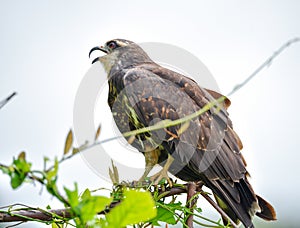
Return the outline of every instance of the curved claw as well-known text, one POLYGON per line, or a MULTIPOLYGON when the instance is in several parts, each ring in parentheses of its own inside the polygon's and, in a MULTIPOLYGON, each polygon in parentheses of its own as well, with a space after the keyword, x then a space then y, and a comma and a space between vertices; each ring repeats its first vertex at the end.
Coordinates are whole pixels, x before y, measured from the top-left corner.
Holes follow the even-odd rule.
POLYGON ((172 181, 169 177, 167 172, 168 172, 167 170, 163 169, 162 170, 150 177, 150 179, 153 183, 154 185, 158 185, 161 180, 165 178, 167 181, 170 187, 171 187, 173 186, 173 182, 172 181))
POLYGON ((150 178, 151 181, 154 182, 154 185, 158 185, 159 182, 164 178, 166 179, 170 186, 171 187, 173 186, 172 182, 168 175, 168 172, 169 168, 174 160, 174 158, 169 154, 168 153, 168 158, 162 170, 156 174, 151 177, 150 178))

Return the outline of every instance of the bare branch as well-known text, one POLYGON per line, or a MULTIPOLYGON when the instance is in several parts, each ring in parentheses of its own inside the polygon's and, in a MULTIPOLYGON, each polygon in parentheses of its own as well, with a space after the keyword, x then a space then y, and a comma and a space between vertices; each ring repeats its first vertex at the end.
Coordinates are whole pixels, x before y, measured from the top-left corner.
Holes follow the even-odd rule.
MULTIPOLYGON (((197 202, 197 198, 193 197, 196 195, 196 184, 193 182, 189 182, 187 185, 188 190, 187 193, 187 207, 191 210, 189 211, 193 212, 193 209, 197 202)), ((193 214, 189 214, 186 221, 186 225, 190 228, 193 228, 193 214)))
POLYGON ((229 96, 233 94, 243 87, 260 72, 260 71, 266 67, 271 66, 269 65, 273 63, 271 62, 278 56, 287 48, 291 45, 295 43, 300 41, 300 38, 298 37, 297 37, 290 40, 285 43, 277 50, 264 62, 255 70, 254 69, 253 73, 248 76, 242 83, 238 84, 229 92, 227 96, 229 96))
POLYGON ((15 212, 6 212, 8 213, 2 212, 0 214, 0 222, 11 222, 24 221, 28 221, 31 219, 43 221, 51 221, 53 218, 53 214, 57 215, 57 216, 69 219, 73 218, 72 217, 68 210, 69 209, 57 209, 55 210, 50 210, 46 212, 45 212, 38 210, 22 210, 15 212))
MULTIPOLYGON (((60 217, 63 219, 68 220, 73 218, 73 217, 68 208, 60 209, 55 209, 46 211, 41 209, 35 208, 30 207, 30 208, 19 209, 6 211, 1 210, 0 213, 0 223, 5 222, 15 222, 24 221, 38 221, 43 222, 52 221, 54 217, 60 217)), ((119 202, 114 202, 109 205, 107 209, 99 212, 98 214, 106 214, 109 210, 113 208, 119 204, 119 202)))
POLYGON ((17 93, 15 92, 14 91, 11 95, 4 99, 5 100, 0 101, 0 109, 10 101, 17 93))

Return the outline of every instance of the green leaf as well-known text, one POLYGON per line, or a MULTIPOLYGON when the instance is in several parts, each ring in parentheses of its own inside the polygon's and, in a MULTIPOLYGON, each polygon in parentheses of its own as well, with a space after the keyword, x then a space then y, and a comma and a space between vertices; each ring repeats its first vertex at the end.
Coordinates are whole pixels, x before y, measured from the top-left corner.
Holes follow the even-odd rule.
POLYGON ((28 172, 30 172, 31 167, 31 163, 29 163, 26 161, 25 152, 21 152, 18 157, 18 159, 14 159, 13 161, 13 165, 9 168, 9 174, 11 178, 11 185, 13 189, 15 189, 19 187, 22 184, 26 177, 28 172))
POLYGON ((21 152, 18 157, 18 159, 14 159, 13 163, 15 166, 16 170, 20 172, 21 173, 25 174, 29 172, 31 167, 31 163, 28 163, 25 158, 25 152, 21 152))
POLYGON ((73 133, 71 129, 68 133, 65 144, 64 152, 64 156, 65 155, 68 153, 72 146, 73 142, 73 133))
POLYGON ((18 160, 26 160, 26 154, 23 150, 18 156, 18 160))
POLYGON ((90 198, 91 196, 90 190, 87 188, 83 193, 81 196, 81 198, 82 200, 90 198))
POLYGON ((202 209, 200 208, 196 208, 198 207, 194 208, 196 212, 197 211, 198 213, 202 213, 202 209))
POLYGON ((75 188, 74 190, 70 190, 65 187, 64 188, 65 191, 70 205, 72 207, 70 208, 74 208, 79 204, 78 195, 78 187, 76 182, 75 184, 75 188))
POLYGON ((93 219, 97 214, 98 213, 104 210, 107 205, 112 201, 112 199, 102 196, 93 196, 87 197, 86 195, 86 198, 80 202, 76 208, 76 209, 79 213, 82 222, 85 223, 93 219))
POLYGON ((108 227, 108 225, 107 221, 103 218, 97 218, 96 220, 96 224, 100 226, 101 227, 108 227))
POLYGON ((174 225, 175 223, 176 225, 176 219, 175 215, 176 211, 183 211, 185 207, 183 207, 181 202, 171 203, 165 203, 161 201, 157 202, 157 216, 149 221, 156 226, 160 224, 157 222, 163 222, 174 225))
POLYGON ((164 207, 169 207, 167 208, 174 212, 176 211, 174 210, 178 210, 182 211, 185 207, 184 205, 183 207, 181 202, 175 202, 177 203, 172 203, 164 204, 162 204, 166 206, 164 207))
POLYGON ((176 220, 174 214, 175 213, 167 209, 162 207, 158 207, 157 210, 157 216, 152 220, 150 222, 154 223, 153 225, 157 224, 158 221, 165 222, 169 224, 173 224, 172 225, 176 224, 176 220))
POLYGON ((74 190, 70 190, 65 187, 65 191, 70 205, 71 206, 71 210, 75 215, 79 217, 79 220, 75 223, 80 224, 85 224, 95 218, 96 215, 100 212, 104 210, 107 205, 109 205, 112 200, 112 199, 107 197, 101 196, 92 196, 89 190, 87 188, 84 192, 80 198, 82 199, 80 201, 79 198, 78 191, 78 187, 76 183, 75 182, 75 188, 74 190))
POLYGON ((134 224, 147 221, 152 218, 156 216, 156 211, 155 204, 151 195, 149 191, 143 191, 132 189, 124 190, 124 198, 119 205, 118 205, 109 212, 106 217, 108 223, 108 227, 124 227, 127 225, 134 224))
POLYGON ((101 124, 99 124, 99 125, 96 132, 95 136, 94 141, 97 141, 100 135, 101 131, 101 124))
POLYGON ((49 182, 54 179, 56 179, 56 177, 57 175, 59 162, 58 162, 57 158, 55 158, 54 165, 52 169, 46 173, 46 177, 48 181, 49 182))
POLYGON ((25 178, 26 177, 23 177, 16 173, 12 173, 11 176, 11 187, 14 189, 18 188, 23 182, 25 178))

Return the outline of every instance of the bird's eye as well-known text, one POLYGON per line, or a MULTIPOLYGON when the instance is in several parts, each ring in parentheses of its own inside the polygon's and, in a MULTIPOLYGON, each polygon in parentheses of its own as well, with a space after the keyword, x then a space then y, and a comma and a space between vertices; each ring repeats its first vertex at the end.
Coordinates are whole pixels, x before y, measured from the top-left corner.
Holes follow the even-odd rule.
POLYGON ((107 44, 107 46, 112 50, 116 48, 117 46, 116 42, 113 41, 107 44))

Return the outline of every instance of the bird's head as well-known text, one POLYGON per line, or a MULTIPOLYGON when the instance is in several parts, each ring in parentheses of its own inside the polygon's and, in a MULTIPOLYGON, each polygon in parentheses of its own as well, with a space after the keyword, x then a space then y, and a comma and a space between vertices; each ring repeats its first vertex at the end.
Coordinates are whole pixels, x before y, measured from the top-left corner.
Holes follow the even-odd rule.
POLYGON ((135 43, 134 42, 122 39, 114 39, 106 42, 104 46, 96 46, 89 51, 89 57, 94 50, 99 50, 105 53, 106 55, 95 58, 92 62, 92 64, 98 61, 100 61, 104 67, 106 72, 110 74, 125 68, 129 68, 132 66, 136 66, 140 64, 148 62, 152 62, 152 61, 142 48, 135 43))

